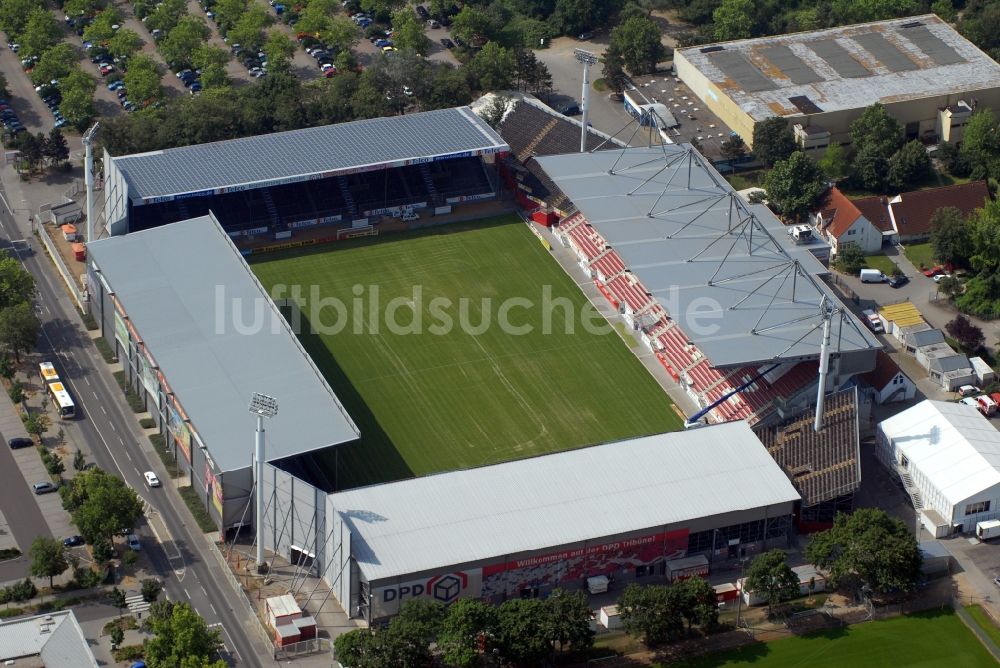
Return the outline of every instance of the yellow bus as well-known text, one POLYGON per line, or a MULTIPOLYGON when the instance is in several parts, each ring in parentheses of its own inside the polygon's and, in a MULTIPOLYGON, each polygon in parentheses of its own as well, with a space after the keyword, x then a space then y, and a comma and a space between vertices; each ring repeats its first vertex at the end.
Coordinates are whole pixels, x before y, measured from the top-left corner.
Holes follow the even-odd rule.
POLYGON ((76 415, 76 407, 69 393, 62 382, 58 381, 47 384, 48 392, 52 399, 54 404, 58 410, 60 419, 73 419, 76 415))
POLYGON ((60 381, 59 376, 52 362, 46 362, 39 363, 39 371, 42 382, 47 385, 50 383, 60 381))

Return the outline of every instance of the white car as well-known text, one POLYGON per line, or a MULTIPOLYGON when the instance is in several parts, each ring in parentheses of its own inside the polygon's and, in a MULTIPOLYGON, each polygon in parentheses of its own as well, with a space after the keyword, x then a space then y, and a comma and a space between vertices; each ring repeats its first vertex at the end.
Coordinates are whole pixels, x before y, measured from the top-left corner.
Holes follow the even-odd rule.
POLYGON ((152 488, 160 487, 161 483, 156 474, 152 471, 147 471, 143 474, 148 486, 152 488))
POLYGON ((141 550, 141 546, 140 542, 138 538, 135 534, 129 534, 126 539, 129 549, 135 552, 139 552, 141 550))
POLYGON ((933 277, 933 282, 938 283, 942 280, 947 278, 951 278, 953 277, 949 274, 938 274, 933 277))

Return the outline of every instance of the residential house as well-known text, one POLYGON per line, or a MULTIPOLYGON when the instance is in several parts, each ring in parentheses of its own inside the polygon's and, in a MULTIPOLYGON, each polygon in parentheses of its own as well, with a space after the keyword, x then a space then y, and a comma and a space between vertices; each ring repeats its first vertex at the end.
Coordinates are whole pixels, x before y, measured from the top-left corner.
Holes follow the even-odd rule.
POLYGON ((832 253, 836 255, 841 244, 854 243, 866 254, 876 253, 882 248, 883 234, 863 213, 858 207, 837 188, 833 187, 828 193, 820 210, 814 214, 812 221, 820 236, 830 244, 832 253))
POLYGON ((902 244, 926 241, 930 237, 932 217, 939 208, 955 207, 967 216, 992 198, 984 180, 898 194, 894 197, 876 196, 854 200, 853 205, 874 227, 881 230, 889 242, 902 244))
POLYGON ((875 368, 871 371, 861 375, 860 379, 874 390, 874 396, 876 403, 883 404, 911 399, 916 395, 916 387, 912 380, 903 372, 892 358, 882 350, 877 356, 875 368))

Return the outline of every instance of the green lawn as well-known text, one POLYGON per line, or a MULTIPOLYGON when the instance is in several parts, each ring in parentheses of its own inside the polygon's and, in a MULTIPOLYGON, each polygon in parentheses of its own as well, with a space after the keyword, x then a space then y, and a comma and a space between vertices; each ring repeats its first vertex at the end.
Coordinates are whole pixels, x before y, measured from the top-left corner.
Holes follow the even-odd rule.
POLYGON ((807 667, 812 668, 862 668, 913 667, 938 668, 943 666, 968 668, 996 666, 996 662, 979 641, 951 610, 944 612, 936 611, 835 629, 807 636, 797 636, 747 647, 740 650, 713 654, 689 662, 671 664, 671 668, 694 668, 756 666, 763 668, 807 667))
POLYGON ((985 633, 1000 647, 1000 629, 988 614, 978 605, 969 605, 964 608, 985 633))
POLYGON ((905 255, 909 259, 911 263, 919 269, 922 266, 928 268, 935 266, 937 264, 933 257, 933 251, 930 242, 914 244, 904 246, 905 255))
POLYGON ((893 270, 897 268, 897 266, 892 260, 885 255, 880 253, 880 254, 869 255, 865 257, 865 264, 868 268, 877 269, 887 276, 892 276, 893 270))
MULTIPOLYGON (((306 297, 315 284, 322 299, 334 297, 350 305, 356 296, 351 287, 363 286, 366 300, 377 285, 383 314, 393 298, 398 298, 396 321, 404 325, 419 311, 423 334, 391 333, 382 318, 376 331, 369 321, 351 322, 338 334, 305 332, 300 339, 361 430, 362 440, 337 454, 339 488, 498 462, 628 437, 679 429, 681 422, 664 392, 611 326, 603 335, 584 331, 578 313, 594 311, 577 287, 520 220, 506 218, 352 242, 304 253, 265 256, 251 266, 265 286, 300 284, 306 297), (510 310, 511 325, 532 325, 531 334, 506 333, 496 324, 503 299, 525 297, 536 306, 510 310), (553 309, 551 333, 542 332, 542 286, 551 286, 552 300, 563 299, 577 316, 569 319, 564 308, 553 309), (448 333, 431 333, 442 322, 429 302, 444 297, 457 306, 445 309, 457 325, 448 333), (477 326, 490 313, 494 324, 477 336, 458 327, 461 299, 467 299, 466 321, 477 326), (566 320, 571 320, 576 331, 565 333, 566 320)), ((330 324, 336 319, 329 309, 323 322, 330 324)))

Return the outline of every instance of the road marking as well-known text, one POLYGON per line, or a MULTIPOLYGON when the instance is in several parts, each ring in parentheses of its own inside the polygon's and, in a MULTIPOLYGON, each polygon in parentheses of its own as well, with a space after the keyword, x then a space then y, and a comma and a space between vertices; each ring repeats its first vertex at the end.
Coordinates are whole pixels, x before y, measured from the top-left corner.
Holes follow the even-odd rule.
POLYGON ((102 412, 105 416, 107 416, 107 412, 104 406, 102 405, 101 404, 100 408, 102 412))
POLYGON ((89 378, 85 376, 84 379, 86 384, 89 386, 91 385, 89 378))
POLYGON ((130 462, 132 462, 133 461, 131 456, 129 452, 126 450, 125 449, 125 453, 130 462))
POLYGON ((97 392, 92 390, 92 394, 93 394, 95 400, 100 401, 100 399, 97 393, 97 392))
POLYGON ((119 435, 119 440, 122 446, 124 446, 125 445, 123 440, 119 435))
MULTIPOLYGON (((173 541, 166 543, 161 536, 156 526, 157 522, 161 522, 158 511, 149 506, 147 516, 149 520, 148 525, 156 537, 158 542, 164 550, 178 580, 182 581, 185 574, 184 558, 179 549, 173 541), (168 544, 172 547, 175 554, 171 555, 167 549, 168 544), (181 566, 179 569, 173 563, 175 559, 180 561, 181 566)), ((172 538, 169 533, 164 523, 163 528, 164 533, 168 538, 172 538)))
POLYGON ((199 585, 203 593, 206 598, 208 597, 208 594, 203 585, 199 585))
POLYGON ((213 604, 210 602, 209 604, 212 611, 215 616, 218 617, 218 614, 213 604))
POLYGON ((186 596, 189 600, 191 599, 190 595, 186 588, 183 588, 183 590, 186 596))
POLYGON ((108 423, 112 430, 113 431, 117 431, 116 427, 115 427, 114 423, 109 421, 109 423, 108 423))

